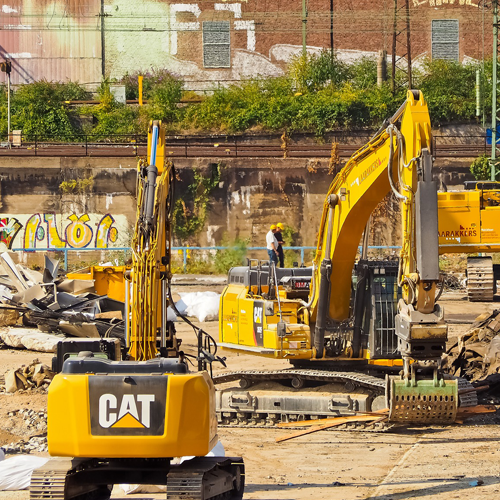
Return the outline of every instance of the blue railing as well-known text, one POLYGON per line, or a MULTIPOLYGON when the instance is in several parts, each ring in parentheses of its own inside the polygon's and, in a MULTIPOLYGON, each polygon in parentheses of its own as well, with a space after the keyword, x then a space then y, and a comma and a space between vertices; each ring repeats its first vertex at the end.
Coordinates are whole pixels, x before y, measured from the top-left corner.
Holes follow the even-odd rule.
MULTIPOLYGON (((10 251, 31 253, 40 252, 55 252, 64 254, 64 270, 68 271, 68 252, 74 252, 91 251, 96 252, 119 251, 131 251, 130 247, 86 248, 36 248, 32 249, 16 248, 10 249, 10 251)), ((183 266, 183 272, 187 273, 187 264, 189 253, 193 250, 199 250, 203 251, 210 250, 226 250, 233 247, 221 246, 211 246, 207 247, 195 246, 178 246, 172 248, 172 252, 182 252, 183 266)), ((300 252, 300 266, 305 262, 305 251, 317 249, 315 246, 286 246, 284 250, 292 250, 300 252)), ((369 250, 379 250, 400 249, 400 246, 369 246, 369 250)), ((246 247, 246 251, 267 251, 267 247, 246 247)))

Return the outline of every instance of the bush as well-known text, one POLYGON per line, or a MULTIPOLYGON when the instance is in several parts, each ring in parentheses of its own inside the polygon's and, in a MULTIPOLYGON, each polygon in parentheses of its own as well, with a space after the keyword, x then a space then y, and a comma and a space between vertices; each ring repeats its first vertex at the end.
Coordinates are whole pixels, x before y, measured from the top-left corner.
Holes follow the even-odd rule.
MULTIPOLYGON (((320 136, 333 129, 356 127, 377 127, 399 107, 405 98, 405 90, 400 87, 394 96, 388 83, 377 87, 376 59, 364 58, 352 64, 343 63, 325 51, 317 55, 297 57, 290 62, 288 74, 275 78, 256 78, 226 87, 217 87, 198 104, 192 103, 186 107, 179 107, 183 85, 181 80, 165 69, 154 69, 144 75, 143 88, 148 104, 140 108, 117 103, 110 92, 108 80, 103 81, 98 91, 100 103, 96 106, 82 106, 79 113, 93 117, 93 123, 73 126, 72 111, 64 104, 65 100, 89 98, 85 90, 76 83, 59 84, 44 81, 22 86, 12 95, 12 128, 22 129, 26 135, 51 135, 60 140, 70 139, 82 132, 106 135, 144 133, 150 119, 160 119, 170 124, 172 132, 198 131, 202 132, 233 133, 257 129, 280 132, 312 132, 320 136)), ((479 64, 461 64, 451 61, 427 60, 414 70, 414 87, 422 90, 428 104, 433 125, 450 121, 467 121, 475 118, 475 77, 479 64)), ((126 74, 120 81, 125 84, 127 98, 138 98, 138 73, 126 74)), ((490 102, 492 90, 492 62, 485 62, 484 87, 484 102, 490 102)), ((0 93, 0 131, 6 132, 7 123, 6 94, 0 93)), ((403 82, 404 74, 398 71, 396 75, 398 82, 403 82)))
POLYGON ((471 165, 470 168, 471 173, 473 174, 476 180, 490 180, 491 176, 491 170, 490 159, 487 155, 482 155, 477 158, 474 161, 471 165))
MULTIPOLYGON (((87 99, 89 94, 77 83, 71 82, 66 84, 50 82, 44 80, 20 86, 12 95, 11 104, 11 117, 12 129, 21 129, 25 135, 31 138, 35 136, 67 140, 71 139, 78 133, 71 124, 70 117, 73 112, 65 105, 64 100, 87 99)), ((7 126, 6 122, 7 110, 2 108, 2 121, 1 130, 5 135, 7 126)), ((6 98, 4 98, 0 105, 6 108, 6 98)))
POLYGON ((339 85, 347 81, 351 78, 348 65, 340 61, 328 51, 323 51, 318 55, 307 56, 301 55, 293 58, 289 65, 289 74, 294 84, 296 91, 304 93, 318 90, 328 85, 339 85))
POLYGON ((247 249, 249 242, 248 240, 243 240, 238 238, 234 241, 230 242, 225 238, 223 240, 222 246, 226 246, 229 248, 222 250, 217 250, 214 260, 215 271, 220 274, 227 274, 230 268, 243 265, 246 255, 247 249))
POLYGON ((84 129, 84 133, 99 135, 110 136, 118 134, 126 134, 145 133, 145 128, 140 121, 140 115, 138 107, 131 107, 116 101, 110 89, 110 83, 107 79, 102 81, 100 86, 97 91, 100 101, 98 105, 88 106, 83 106, 80 110, 80 114, 94 117, 95 125, 88 129, 84 129))
POLYGON ((151 90, 149 94, 150 95, 147 107, 147 112, 151 120, 152 119, 158 119, 167 122, 172 122, 176 120, 180 112, 177 106, 181 98, 182 94, 183 83, 169 75, 156 83, 151 90))
POLYGON ((181 80, 177 76, 166 69, 152 68, 151 71, 145 72, 146 73, 137 71, 131 74, 127 73, 121 78, 120 83, 125 85, 126 99, 138 99, 139 96, 138 91, 138 78, 141 74, 143 77, 143 98, 148 99, 150 98, 155 87, 175 80, 182 84, 181 80))

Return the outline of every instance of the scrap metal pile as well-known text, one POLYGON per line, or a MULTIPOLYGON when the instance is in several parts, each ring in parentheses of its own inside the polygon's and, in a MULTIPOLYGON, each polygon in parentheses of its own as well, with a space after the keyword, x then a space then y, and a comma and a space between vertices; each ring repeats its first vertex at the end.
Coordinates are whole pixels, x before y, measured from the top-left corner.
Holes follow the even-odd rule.
POLYGON ((449 348, 445 362, 445 367, 450 374, 468 379, 475 387, 483 387, 487 392, 482 393, 483 398, 487 398, 488 402, 500 403, 500 398, 496 397, 497 390, 500 386, 500 310, 495 310, 491 313, 487 312, 477 317, 470 329, 464 334, 460 336, 455 344, 449 348))
MULTIPOLYGON (((93 280, 66 279, 59 271, 59 261, 45 257, 45 267, 42 273, 14 263, 8 253, 1 253, 0 258, 0 326, 12 326, 18 324, 21 315, 23 325, 37 328, 42 332, 67 336, 98 338, 110 336, 124 340, 124 303, 95 293, 93 280)), ((32 344, 26 345, 25 340, 33 340, 33 333, 21 328, 13 328, 0 333, 0 338, 7 346, 33 348, 32 344)), ((48 343, 47 349, 34 349, 52 351, 51 344, 51 338, 37 339, 48 343)))

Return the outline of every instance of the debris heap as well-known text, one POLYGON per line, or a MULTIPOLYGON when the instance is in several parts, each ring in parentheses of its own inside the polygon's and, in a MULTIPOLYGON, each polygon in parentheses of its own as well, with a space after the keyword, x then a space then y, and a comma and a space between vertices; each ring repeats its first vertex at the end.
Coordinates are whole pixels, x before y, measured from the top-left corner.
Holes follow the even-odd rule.
MULTIPOLYGON (((42 273, 14 263, 8 253, 4 252, 0 256, 0 326, 12 326, 17 324, 21 315, 24 326, 34 327, 43 332, 68 336, 99 338, 106 336, 124 339, 124 303, 95 293, 94 281, 79 279, 68 280, 59 270, 59 262, 45 255, 45 267, 42 273)), ((1 339, 7 346, 32 348, 20 340, 20 336, 26 336, 26 332, 0 332, 1 339)))
POLYGON ((21 367, 17 369, 7 371, 4 376, 4 382, 5 392, 12 393, 21 390, 25 390, 37 388, 41 388, 46 389, 55 375, 46 365, 39 362, 36 358, 30 365, 21 367))
POLYGON ((468 379, 477 387, 487 385, 490 390, 486 394, 492 403, 491 397, 495 392, 495 388, 500 386, 500 310, 495 310, 491 313, 484 313, 477 317, 469 331, 459 337, 457 341, 447 352, 445 363, 445 368, 450 374, 468 379))

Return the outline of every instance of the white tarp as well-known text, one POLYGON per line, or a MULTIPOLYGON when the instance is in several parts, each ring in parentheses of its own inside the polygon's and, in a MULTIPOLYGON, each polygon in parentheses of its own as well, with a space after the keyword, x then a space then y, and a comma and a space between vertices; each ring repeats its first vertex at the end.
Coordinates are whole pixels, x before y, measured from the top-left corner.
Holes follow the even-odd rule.
POLYGON ((32 472, 36 469, 44 465, 50 458, 40 457, 30 455, 20 455, 0 461, 0 491, 7 490, 11 491, 27 489, 30 484, 32 472))
POLYGON ((200 322, 209 321, 213 321, 218 319, 220 296, 220 294, 215 292, 208 291, 206 292, 201 292, 179 293, 181 299, 176 303, 176 307, 181 314, 192 317, 196 317, 200 322))
MULTIPOLYGON (((120 486, 123 490, 125 494, 146 493, 166 493, 166 485, 148 485, 126 484, 121 484, 120 486)), ((214 448, 205 456, 210 457, 225 457, 225 451, 224 447, 220 441, 218 441, 214 448)), ((191 456, 186 457, 180 457, 177 462, 180 464, 185 461, 196 457, 191 456)))

